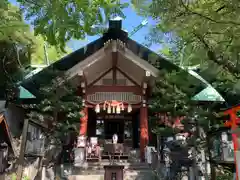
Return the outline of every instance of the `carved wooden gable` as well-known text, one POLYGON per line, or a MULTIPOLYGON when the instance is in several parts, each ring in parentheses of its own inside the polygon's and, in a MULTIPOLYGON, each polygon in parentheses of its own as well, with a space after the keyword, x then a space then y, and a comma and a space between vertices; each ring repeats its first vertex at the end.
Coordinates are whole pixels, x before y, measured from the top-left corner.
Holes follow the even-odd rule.
MULTIPOLYGON (((135 86, 134 83, 130 80, 124 75, 120 72, 121 71, 116 70, 116 85, 121 86, 135 86)), ((113 72, 112 70, 109 72, 95 83, 94 85, 101 85, 106 86, 113 85, 113 72)))

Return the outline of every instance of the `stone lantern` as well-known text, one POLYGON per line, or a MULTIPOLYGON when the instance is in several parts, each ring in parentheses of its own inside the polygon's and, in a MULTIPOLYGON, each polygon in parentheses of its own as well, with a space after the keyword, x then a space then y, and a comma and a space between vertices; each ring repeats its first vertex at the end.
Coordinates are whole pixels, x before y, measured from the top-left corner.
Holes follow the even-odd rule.
POLYGON ((234 171, 234 149, 233 145, 231 132, 230 128, 226 127, 222 127, 218 128, 215 128, 208 132, 209 143, 211 155, 211 159, 213 163, 219 164, 226 167, 230 167, 232 170, 233 173, 234 171))
POLYGON ((84 163, 85 159, 85 154, 86 140, 86 136, 82 135, 80 135, 79 137, 78 135, 76 147, 74 149, 74 165, 76 166, 80 166, 84 163))

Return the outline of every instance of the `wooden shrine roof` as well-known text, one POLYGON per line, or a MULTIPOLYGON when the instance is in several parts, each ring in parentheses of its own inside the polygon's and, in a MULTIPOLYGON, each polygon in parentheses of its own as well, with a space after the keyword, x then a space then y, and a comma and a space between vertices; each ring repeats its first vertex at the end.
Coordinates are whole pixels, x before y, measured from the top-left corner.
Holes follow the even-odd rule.
POLYGON ((104 47, 104 43, 111 39, 115 40, 119 39, 126 44, 126 48, 142 59, 146 61, 157 68, 155 62, 159 62, 160 64, 159 70, 164 69, 168 72, 174 71, 178 71, 182 72, 181 76, 186 82, 190 82, 189 89, 196 89, 196 93, 188 95, 192 96, 202 90, 207 86, 203 82, 187 72, 181 68, 173 64, 173 63, 154 52, 142 45, 128 37, 128 34, 124 31, 123 31, 121 27, 122 23, 121 21, 110 21, 108 32, 104 33, 102 37, 90 43, 84 47, 64 57, 58 61, 49 66, 38 73, 27 79, 22 82, 21 85, 23 87, 33 94, 34 96, 38 97, 39 91, 41 85, 49 83, 52 77, 46 77, 46 72, 52 69, 65 72, 87 58, 92 55, 103 47, 104 47))

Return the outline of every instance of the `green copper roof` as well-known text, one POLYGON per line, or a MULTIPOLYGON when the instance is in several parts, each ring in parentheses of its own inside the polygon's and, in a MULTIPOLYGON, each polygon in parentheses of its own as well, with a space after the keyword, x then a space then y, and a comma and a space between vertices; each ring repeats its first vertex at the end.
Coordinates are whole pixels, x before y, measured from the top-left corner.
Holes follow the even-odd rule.
POLYGON ((20 92, 20 96, 19 94, 20 99, 32 99, 36 98, 36 97, 23 87, 21 85, 19 88, 20 92))
POLYGON ((221 95, 211 86, 206 87, 204 90, 203 90, 197 94, 192 98, 192 100, 199 101, 218 101, 223 102, 225 101, 221 95))

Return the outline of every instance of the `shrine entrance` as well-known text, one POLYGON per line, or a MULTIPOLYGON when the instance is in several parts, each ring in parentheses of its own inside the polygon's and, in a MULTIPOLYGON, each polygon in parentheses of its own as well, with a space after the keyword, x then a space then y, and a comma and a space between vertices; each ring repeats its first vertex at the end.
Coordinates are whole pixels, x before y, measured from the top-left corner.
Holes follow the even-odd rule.
POLYGON ((123 143, 124 139, 124 121, 120 119, 108 119, 104 121, 104 132, 105 138, 106 140, 110 140, 110 141, 112 140, 112 136, 115 134, 117 134, 118 138, 118 143, 123 143))
MULTIPOLYGON (((104 145, 104 142, 112 143, 112 138, 114 134, 117 134, 118 138, 118 143, 121 143, 131 148, 138 148, 136 147, 135 146, 135 141, 139 142, 138 121, 140 120, 136 119, 135 119, 133 124, 133 119, 135 118, 135 114, 140 112, 134 110, 134 112, 132 113, 128 113, 120 115, 113 114, 109 114, 99 113, 101 114, 96 116, 96 134, 91 134, 91 136, 99 137, 98 138, 104 145)), ((94 122, 90 124, 88 124, 88 129, 94 128, 93 127, 94 122)))
MULTIPOLYGON (((72 79, 78 88, 77 92, 83 99, 83 103, 84 109, 81 111, 80 128, 79 136, 87 136, 89 140, 95 138, 94 143, 98 141, 99 146, 103 149, 103 153, 107 154, 111 144, 107 141, 112 140, 113 133, 118 135, 118 146, 125 150, 126 155, 133 149, 140 150, 140 155, 141 161, 145 161, 144 154, 144 149, 149 143, 149 139, 151 132, 148 128, 148 97, 150 97, 155 81, 159 74, 159 69, 150 64, 147 58, 151 56, 144 54, 146 50, 137 52, 141 46, 135 42, 127 40, 127 34, 121 30, 121 21, 110 21, 109 30, 105 33, 100 42, 96 41, 96 46, 91 48, 91 53, 89 46, 87 49, 88 53, 84 53, 83 58, 67 71, 68 77, 72 79)), ((81 57, 76 54, 74 58, 81 57)))

